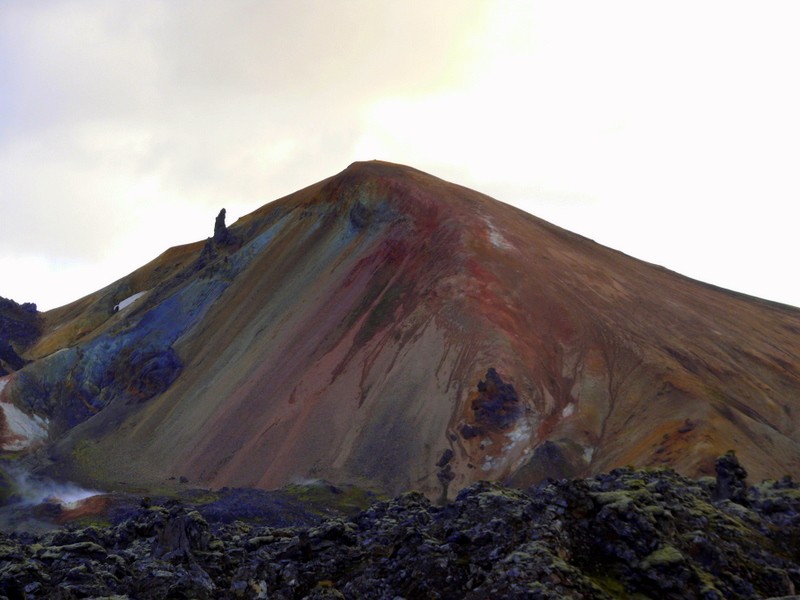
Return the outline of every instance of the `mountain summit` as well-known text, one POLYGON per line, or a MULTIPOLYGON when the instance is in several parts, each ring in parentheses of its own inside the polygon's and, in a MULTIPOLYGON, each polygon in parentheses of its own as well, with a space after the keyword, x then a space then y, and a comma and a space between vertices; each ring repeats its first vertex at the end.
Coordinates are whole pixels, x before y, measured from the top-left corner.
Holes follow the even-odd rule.
POLYGON ((43 336, 23 355, 28 364, 0 380, 0 440, 7 449, 43 448, 51 472, 100 485, 123 481, 150 486, 183 476, 198 485, 276 487, 301 477, 372 485, 390 492, 419 488, 431 497, 454 493, 475 480, 490 479, 525 485, 543 478, 586 475, 622 465, 668 465, 687 475, 712 474, 716 457, 733 447, 755 479, 800 473, 800 310, 713 287, 614 251, 488 197, 408 167, 378 161, 355 163, 339 174, 262 207, 205 241, 172 249, 115 284, 45 315, 43 336))

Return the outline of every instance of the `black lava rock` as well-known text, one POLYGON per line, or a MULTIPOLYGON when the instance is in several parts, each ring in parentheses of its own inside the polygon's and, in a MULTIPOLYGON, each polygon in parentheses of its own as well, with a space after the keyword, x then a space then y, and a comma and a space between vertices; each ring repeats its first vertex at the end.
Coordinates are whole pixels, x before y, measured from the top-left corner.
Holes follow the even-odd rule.
MULTIPOLYGON (((800 487, 789 478, 744 489, 746 504, 714 500, 704 483, 685 478, 670 470, 624 469, 582 480, 547 481, 525 491, 482 481, 460 491, 455 501, 438 508, 416 491, 375 504, 352 518, 337 516, 299 525, 268 526, 255 521, 205 520, 201 507, 169 502, 163 506, 144 504, 115 526, 59 529, 45 534, 0 534, 0 598, 67 598, 125 596, 133 598, 360 598, 391 599, 576 598, 747 599, 788 596, 800 590, 800 487)), ((735 481, 743 481, 742 473, 726 457, 723 472, 731 466, 735 481)), ((242 490, 231 508, 251 497, 242 490)))

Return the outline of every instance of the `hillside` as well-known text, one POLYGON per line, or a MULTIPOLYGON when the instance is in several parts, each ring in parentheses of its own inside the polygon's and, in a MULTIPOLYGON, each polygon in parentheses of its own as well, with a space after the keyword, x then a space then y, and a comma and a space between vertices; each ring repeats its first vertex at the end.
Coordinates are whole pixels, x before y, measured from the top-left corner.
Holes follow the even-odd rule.
POLYGON ((6 448, 41 448, 36 462, 52 474, 107 488, 115 485, 158 486, 182 476, 199 485, 273 488, 304 477, 355 483, 393 493, 417 488, 433 499, 485 478, 525 486, 548 476, 584 476, 624 465, 670 466, 686 476, 712 475, 715 457, 734 447, 755 480, 800 473, 800 310, 706 285, 606 248, 486 196, 407 167, 380 162, 355 163, 341 173, 258 209, 210 240, 172 249, 108 288, 45 315, 44 335, 23 355, 31 363, 3 378, 0 400, 27 418, 28 438, 7 407, 0 440, 6 448))

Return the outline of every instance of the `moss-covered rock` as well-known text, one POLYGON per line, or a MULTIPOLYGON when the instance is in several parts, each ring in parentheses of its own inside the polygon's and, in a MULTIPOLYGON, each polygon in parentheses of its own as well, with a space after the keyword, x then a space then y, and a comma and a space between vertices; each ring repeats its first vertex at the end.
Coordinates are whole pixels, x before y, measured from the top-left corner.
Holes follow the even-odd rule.
POLYGON ((325 498, 346 495, 344 490, 319 482, 277 493, 254 490, 219 490, 209 495, 197 491, 182 495, 202 502, 185 504, 175 498, 151 498, 111 527, 63 528, 44 534, 0 535, 0 597, 94 596, 232 598, 461 598, 702 599, 777 597, 793 594, 800 586, 800 488, 789 478, 748 488, 744 505, 727 499, 714 502, 708 487, 668 470, 620 469, 588 479, 549 481, 524 491, 482 481, 461 491, 455 501, 442 507, 432 505, 422 494, 414 492, 376 503, 352 517, 340 512, 328 517, 319 514, 325 498), (301 496, 314 507, 312 512, 301 513, 301 496))

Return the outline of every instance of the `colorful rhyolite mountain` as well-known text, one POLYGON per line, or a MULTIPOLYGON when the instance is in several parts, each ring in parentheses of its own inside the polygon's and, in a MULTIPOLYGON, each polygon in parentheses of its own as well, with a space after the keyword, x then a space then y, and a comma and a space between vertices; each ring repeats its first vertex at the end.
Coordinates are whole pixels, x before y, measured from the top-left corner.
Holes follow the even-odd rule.
POLYGON ((712 474, 715 457, 734 447, 754 479, 800 473, 800 310, 712 287, 611 250, 486 196, 404 166, 367 161, 259 209, 205 242, 174 248, 118 282, 72 304, 46 313, 43 336, 23 355, 30 363, 0 380, 2 443, 6 449, 38 449, 51 473, 106 487, 122 481, 145 487, 183 476, 196 485, 276 487, 301 477, 370 485, 391 492, 418 488, 433 497, 484 478, 524 485, 549 476, 584 475, 622 465, 670 465, 686 475, 712 474))

